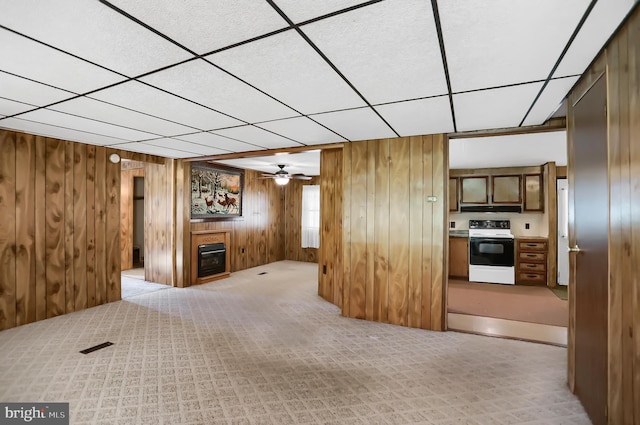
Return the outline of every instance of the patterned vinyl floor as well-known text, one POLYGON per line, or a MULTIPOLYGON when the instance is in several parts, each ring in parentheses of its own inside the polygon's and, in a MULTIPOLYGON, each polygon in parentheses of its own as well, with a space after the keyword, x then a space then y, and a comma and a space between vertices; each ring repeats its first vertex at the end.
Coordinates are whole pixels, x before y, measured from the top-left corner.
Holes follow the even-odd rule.
POLYGON ((340 317, 339 309, 317 297, 317 265, 285 261, 232 274, 231 278, 187 289, 170 288, 9 330, 0 333, 0 401, 70 402, 71 424, 491 424, 589 424, 584 409, 566 387, 566 348, 452 332, 431 332, 340 317), (78 351, 108 341, 115 345, 84 355, 78 351))

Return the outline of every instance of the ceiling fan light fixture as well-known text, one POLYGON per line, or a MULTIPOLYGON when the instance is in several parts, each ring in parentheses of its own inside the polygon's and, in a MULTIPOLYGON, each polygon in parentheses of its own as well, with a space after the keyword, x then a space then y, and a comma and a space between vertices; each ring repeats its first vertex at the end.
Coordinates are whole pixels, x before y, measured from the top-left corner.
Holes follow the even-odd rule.
POLYGON ((289 178, 287 177, 276 177, 274 180, 277 185, 283 186, 289 183, 289 178))

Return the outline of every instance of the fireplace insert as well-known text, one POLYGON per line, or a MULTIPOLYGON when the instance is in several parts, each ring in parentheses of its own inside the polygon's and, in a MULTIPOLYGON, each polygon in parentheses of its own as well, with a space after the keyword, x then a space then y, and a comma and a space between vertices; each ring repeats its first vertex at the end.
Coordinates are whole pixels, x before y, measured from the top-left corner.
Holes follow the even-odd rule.
POLYGON ((198 278, 206 277, 225 272, 226 266, 226 249, 224 243, 216 243, 214 244, 204 244, 198 246, 198 278))

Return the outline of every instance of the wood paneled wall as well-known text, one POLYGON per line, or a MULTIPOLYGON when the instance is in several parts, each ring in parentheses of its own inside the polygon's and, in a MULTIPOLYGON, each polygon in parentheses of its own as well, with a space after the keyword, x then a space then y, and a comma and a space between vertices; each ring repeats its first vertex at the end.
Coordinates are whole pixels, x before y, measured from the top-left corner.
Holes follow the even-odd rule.
POLYGON ((446 328, 445 316, 446 300, 445 251, 447 247, 445 225, 447 206, 447 140, 443 134, 356 142, 345 145, 343 153, 343 176, 344 192, 343 215, 344 283, 342 312, 344 316, 426 329, 442 330, 446 328))
MULTIPOLYGON (((585 73, 569 95, 568 112, 569 167, 568 174, 570 185, 574 177, 572 167, 572 147, 574 143, 574 120, 572 107, 602 74, 606 72, 609 167, 609 272, 608 293, 609 297, 608 388, 601 390, 608 393, 608 424, 640 424, 640 267, 640 155, 640 6, 634 11, 612 39, 603 52, 585 73)), ((569 360, 568 375, 571 388, 575 386, 575 325, 576 311, 575 300, 575 257, 571 256, 570 266, 569 301, 570 316, 569 327, 569 360)), ((573 220, 576 214, 586 213, 570 210, 570 246, 576 244, 573 220)))
POLYGON ((290 180, 288 184, 283 188, 284 196, 282 220, 284 220, 285 230, 284 228, 285 256, 286 260, 309 262, 318 263, 318 248, 302 248, 301 242, 302 188, 305 185, 318 185, 320 178, 315 176, 311 180, 304 181, 300 180, 290 180))
POLYGON ((343 149, 331 149, 321 151, 320 173, 321 221, 318 279, 318 294, 326 300, 342 308, 343 304, 343 228, 342 224, 343 214, 343 149))
POLYGON ((3 130, 0 130, 0 330, 9 328, 102 304, 120 299, 120 166, 106 161, 111 149, 3 130))
POLYGON ((144 164, 140 163, 142 168, 126 169, 121 169, 121 239, 121 270, 127 270, 133 268, 134 223, 134 177, 144 177, 144 164))
POLYGON ((261 173, 253 170, 244 170, 243 216, 237 219, 216 221, 190 222, 190 163, 177 160, 176 195, 178 200, 176 204, 177 210, 176 255, 185 261, 177 267, 177 287, 189 286, 191 257, 190 248, 190 230, 231 229, 231 247, 227 249, 227 255, 231 255, 231 272, 237 271, 285 259, 285 244, 283 210, 284 212, 284 188, 276 185, 271 179, 260 179, 261 173))
POLYGON ((144 220, 145 244, 144 248, 145 256, 145 280, 168 285, 174 285, 177 280, 176 271, 177 262, 175 253, 176 245, 174 232, 177 221, 176 217, 175 192, 175 160, 167 159, 164 164, 146 163, 144 171, 144 190, 145 196, 144 203, 145 215, 144 220))

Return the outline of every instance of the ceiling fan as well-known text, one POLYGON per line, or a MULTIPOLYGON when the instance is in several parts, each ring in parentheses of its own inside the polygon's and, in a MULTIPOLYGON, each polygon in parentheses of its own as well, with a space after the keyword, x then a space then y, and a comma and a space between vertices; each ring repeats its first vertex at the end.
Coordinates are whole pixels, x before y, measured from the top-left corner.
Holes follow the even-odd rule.
POLYGON ((273 178, 276 184, 281 185, 286 185, 290 179, 304 180, 311 180, 312 178, 303 174, 289 174, 285 169, 284 171, 285 164, 276 164, 280 169, 273 174, 267 173, 262 174, 263 178, 273 178))

